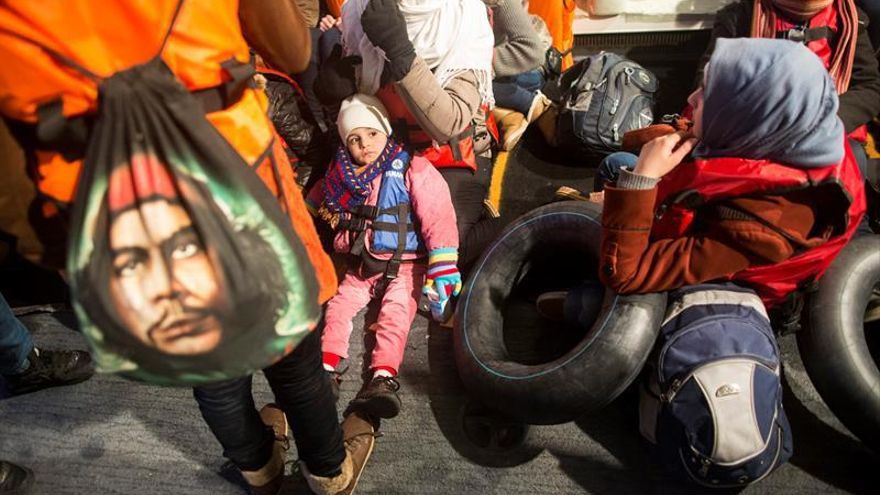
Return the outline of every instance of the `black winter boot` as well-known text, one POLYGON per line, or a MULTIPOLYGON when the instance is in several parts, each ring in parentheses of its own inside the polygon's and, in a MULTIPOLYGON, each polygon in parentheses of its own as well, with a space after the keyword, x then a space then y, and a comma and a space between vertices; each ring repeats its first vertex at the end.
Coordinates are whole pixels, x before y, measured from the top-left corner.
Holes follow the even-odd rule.
POLYGON ((77 350, 70 351, 54 350, 40 350, 34 349, 28 356, 29 366, 24 372, 14 375, 5 375, 8 390, 14 395, 19 395, 55 386, 69 385, 82 382, 91 377, 93 373, 89 352, 77 350))

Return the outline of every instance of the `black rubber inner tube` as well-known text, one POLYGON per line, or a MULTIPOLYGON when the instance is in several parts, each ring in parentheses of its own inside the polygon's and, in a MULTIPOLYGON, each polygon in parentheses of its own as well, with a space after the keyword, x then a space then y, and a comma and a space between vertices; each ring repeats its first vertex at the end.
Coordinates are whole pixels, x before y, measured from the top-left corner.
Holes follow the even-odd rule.
POLYGON ((873 450, 880 452, 880 370, 878 366, 878 345, 880 341, 880 235, 867 235, 855 239, 843 250, 819 282, 818 290, 811 295, 805 309, 803 329, 798 333, 798 346, 806 369, 812 382, 824 401, 843 424, 873 450))
POLYGON ((569 289, 595 278, 601 227, 599 206, 583 202, 563 202, 538 208, 514 221, 478 261, 460 300, 455 323, 454 351, 459 373, 466 387, 473 396, 510 417, 529 424, 556 424, 566 422, 606 405, 624 390, 638 374, 650 352, 665 310, 666 294, 620 296, 606 290, 601 310, 592 324, 574 327, 540 318, 535 310, 534 297, 543 291, 569 289))

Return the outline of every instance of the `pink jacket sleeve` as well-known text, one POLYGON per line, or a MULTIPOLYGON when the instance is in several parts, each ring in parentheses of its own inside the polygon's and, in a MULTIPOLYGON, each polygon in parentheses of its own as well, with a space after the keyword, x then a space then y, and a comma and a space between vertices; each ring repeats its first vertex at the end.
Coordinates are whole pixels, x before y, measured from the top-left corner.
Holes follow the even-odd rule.
POLYGON ((459 248, 459 243, 457 222, 451 198, 447 184, 435 167, 423 157, 414 157, 408 170, 409 188, 412 210, 415 218, 420 224, 422 238, 428 251, 440 248, 459 248))

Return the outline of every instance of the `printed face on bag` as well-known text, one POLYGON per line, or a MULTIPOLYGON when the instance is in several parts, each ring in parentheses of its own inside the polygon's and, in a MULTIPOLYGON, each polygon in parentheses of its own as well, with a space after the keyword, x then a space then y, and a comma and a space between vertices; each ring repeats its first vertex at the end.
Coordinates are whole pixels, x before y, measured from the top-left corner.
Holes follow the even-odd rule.
POLYGON ((164 199, 157 199, 126 210, 114 216, 109 229, 109 239, 111 258, 110 295, 124 326, 139 342, 165 353, 177 355, 192 355, 206 353, 216 348, 222 338, 222 325, 216 309, 224 304, 213 267, 185 209, 175 202, 164 199))
POLYGON ((135 378, 172 384, 192 384, 239 376, 278 361, 315 323, 319 313, 316 299, 305 288, 312 280, 296 278, 310 273, 299 271, 308 267, 305 253, 295 253, 275 225, 286 225, 266 216, 266 209, 244 190, 225 187, 235 183, 214 181, 191 159, 159 157, 151 153, 136 153, 110 170, 102 170, 96 188, 86 201, 88 207, 79 242, 84 251, 71 257, 80 264, 71 271, 83 332, 91 339, 104 368, 135 378), (295 288, 308 295, 297 301, 295 288))

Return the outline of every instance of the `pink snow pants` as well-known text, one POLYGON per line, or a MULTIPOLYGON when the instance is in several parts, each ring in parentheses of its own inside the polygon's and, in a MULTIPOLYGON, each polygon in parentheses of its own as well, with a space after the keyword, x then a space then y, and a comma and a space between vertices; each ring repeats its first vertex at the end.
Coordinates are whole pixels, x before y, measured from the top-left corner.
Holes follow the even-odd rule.
MULTIPOLYGON (((389 367, 399 371, 402 360, 409 331, 415 316, 427 268, 425 263, 401 263, 398 276, 390 281, 382 297, 381 308, 374 328, 376 332, 376 344, 372 353, 371 368, 389 367)), ((348 357, 349 341, 353 328, 352 319, 376 296, 375 287, 385 274, 381 273, 367 278, 359 277, 356 271, 350 270, 345 275, 338 288, 337 294, 328 302, 325 312, 325 323, 322 341, 322 351, 332 353, 344 358, 348 357)))

